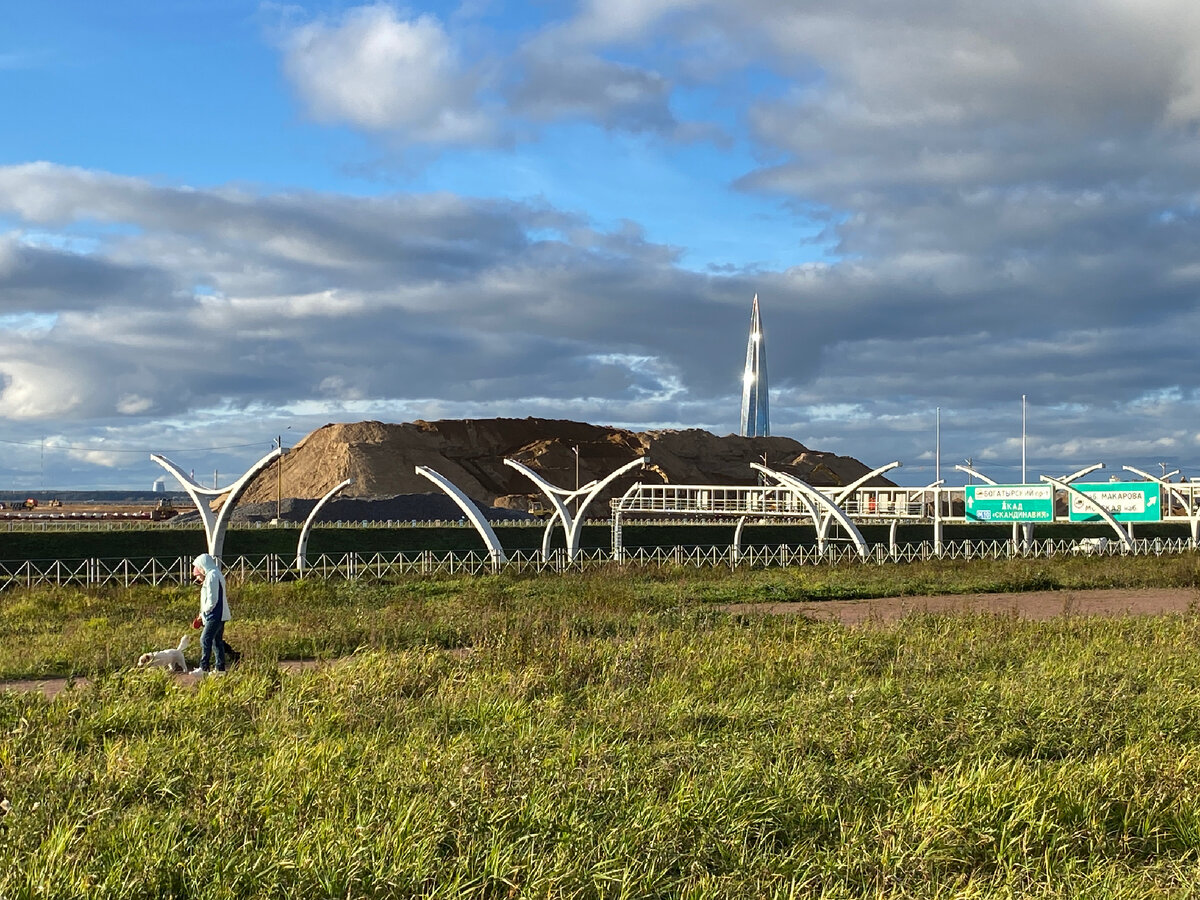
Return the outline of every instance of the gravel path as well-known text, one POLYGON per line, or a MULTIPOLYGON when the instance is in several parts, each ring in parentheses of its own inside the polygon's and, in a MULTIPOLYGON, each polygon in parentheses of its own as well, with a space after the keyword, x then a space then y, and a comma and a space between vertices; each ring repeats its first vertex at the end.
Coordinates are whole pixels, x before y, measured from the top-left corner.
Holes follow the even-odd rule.
POLYGON ((814 620, 839 622, 852 625, 868 622, 891 622, 911 614, 934 613, 939 614, 972 613, 1013 615, 1030 620, 1044 620, 1066 615, 1151 615, 1186 612, 1200 606, 1200 591, 1193 589, 1109 589, 1075 591, 1069 590, 1016 593, 916 596, 859 600, 745 604, 728 605, 722 608, 732 612, 784 615, 801 615, 814 620))

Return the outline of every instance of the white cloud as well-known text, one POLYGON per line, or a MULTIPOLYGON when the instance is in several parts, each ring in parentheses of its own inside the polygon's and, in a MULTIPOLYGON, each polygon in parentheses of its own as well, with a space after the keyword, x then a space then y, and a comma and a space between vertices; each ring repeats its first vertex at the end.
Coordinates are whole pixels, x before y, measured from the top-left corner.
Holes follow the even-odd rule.
POLYGON ((444 144, 467 143, 488 139, 494 126, 477 101, 478 77, 464 65, 443 25, 431 14, 405 20, 389 5, 350 8, 337 22, 315 21, 295 28, 286 39, 284 69, 314 118, 328 122, 343 122, 375 132, 395 132, 414 141, 444 144))
POLYGON ((136 394, 126 394, 117 398, 116 407, 117 412, 124 415, 136 415, 149 411, 153 406, 153 401, 146 397, 140 396, 136 394))
POLYGON ((585 0, 578 15, 563 26, 561 30, 574 41, 583 44, 602 44, 615 42, 640 40, 665 17, 673 13, 699 10, 716 5, 713 0, 585 0))
MULTIPOLYGON (((536 25, 489 16, 434 18, 376 4, 296 26, 283 42, 285 70, 312 116, 403 142, 461 146, 521 135, 533 149, 549 123, 590 123, 639 136, 606 144, 612 155, 578 160, 582 175, 632 164, 621 147, 681 136, 687 116, 743 125, 749 170, 738 184, 824 223, 829 259, 780 271, 683 271, 673 235, 646 224, 660 212, 636 196, 623 214, 635 224, 611 229, 551 206, 429 192, 376 196, 177 185, 45 163, 0 167, 0 244, 1 414, 13 421, 114 422, 128 430, 153 412, 158 429, 185 428, 197 410, 215 410, 205 429, 240 419, 259 431, 277 410, 302 410, 305 416, 545 415, 647 425, 677 422, 732 430, 751 295, 761 295, 777 431, 876 463, 930 455, 934 408, 942 407, 946 455, 1012 465, 1020 395, 1030 394, 1035 447, 1059 474, 1100 454, 1192 453, 1200 364, 1196 353, 1200 156, 1193 129, 1200 110, 1200 8, 1191 0, 1015 1, 1003 7, 935 0, 803 4, 761 0, 589 0, 536 25), (721 59, 706 67, 705 49, 718 47, 721 59)), ((693 150, 696 169, 719 149, 656 147, 668 163, 693 150)), ((725 218, 714 204, 714 226, 755 234, 762 223, 725 218)), ((611 135, 566 126, 560 134, 611 135)))
POLYGON ((89 384, 94 383, 90 373, 66 360, 55 358, 40 362, 28 359, 7 359, 0 361, 0 377, 3 381, 3 387, 0 391, 0 417, 19 420, 47 418, 74 414, 83 405, 89 392, 89 384))

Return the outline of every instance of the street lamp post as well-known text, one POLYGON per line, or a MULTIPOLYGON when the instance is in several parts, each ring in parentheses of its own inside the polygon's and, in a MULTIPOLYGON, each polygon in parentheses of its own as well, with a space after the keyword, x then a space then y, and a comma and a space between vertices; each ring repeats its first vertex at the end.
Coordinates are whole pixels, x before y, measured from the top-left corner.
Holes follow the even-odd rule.
POLYGON ((1021 442, 1022 464, 1022 484, 1027 484, 1026 461, 1026 445, 1027 439, 1026 416, 1026 395, 1022 394, 1022 435, 1021 442))

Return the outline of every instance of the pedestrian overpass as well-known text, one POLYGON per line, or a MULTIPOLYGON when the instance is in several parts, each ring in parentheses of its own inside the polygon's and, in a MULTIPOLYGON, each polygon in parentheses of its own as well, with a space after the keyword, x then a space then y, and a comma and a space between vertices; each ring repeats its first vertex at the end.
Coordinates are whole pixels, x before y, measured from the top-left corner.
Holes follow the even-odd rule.
POLYGON ((894 549, 897 526, 902 522, 921 522, 932 509, 928 490, 899 487, 873 487, 862 493, 865 482, 901 465, 897 461, 869 472, 848 486, 818 489, 793 476, 754 463, 751 467, 776 484, 744 485, 685 485, 636 483, 611 503, 614 558, 620 559, 623 551, 622 526, 628 519, 677 518, 695 521, 728 519, 736 522, 733 549, 735 556, 740 550, 742 531, 748 521, 773 521, 780 524, 811 524, 816 527, 818 548, 823 552, 834 524, 839 525, 864 558, 870 551, 856 523, 890 523, 890 544, 894 549))
MULTIPOLYGON (((623 558, 622 526, 628 521, 667 518, 688 521, 727 520, 736 524, 733 546, 735 557, 740 551, 742 532, 746 522, 810 525, 816 528, 818 550, 823 553, 836 523, 864 558, 871 552, 858 526, 889 525, 889 553, 895 553, 897 529, 900 524, 930 524, 935 552, 941 547, 943 524, 972 522, 966 511, 967 486, 946 486, 941 480, 924 487, 865 486, 865 482, 899 465, 898 461, 874 470, 847 486, 816 488, 791 475, 751 464, 768 483, 742 486, 712 485, 633 484, 622 496, 611 501, 613 558, 623 558)), ((1200 542, 1200 482, 1168 482, 1128 466, 1124 468, 1158 485, 1161 502, 1162 523, 1189 525, 1193 548, 1200 542)), ((1067 503, 1083 503, 1115 532, 1118 545, 1131 546, 1134 524, 1119 521, 1073 482, 1104 465, 1096 464, 1060 478, 1041 476, 1039 481, 1052 487, 1056 506, 1052 522, 1072 521, 1065 513, 1067 503)), ((1033 525, 1013 525, 1013 544, 1031 542, 1033 525)), ((995 484, 979 473, 961 466, 955 467, 986 483, 995 484)))

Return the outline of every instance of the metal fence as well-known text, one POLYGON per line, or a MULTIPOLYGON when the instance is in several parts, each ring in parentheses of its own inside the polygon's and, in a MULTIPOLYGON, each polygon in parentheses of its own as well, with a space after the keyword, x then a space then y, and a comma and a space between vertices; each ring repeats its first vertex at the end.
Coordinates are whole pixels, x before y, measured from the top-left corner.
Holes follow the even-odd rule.
MULTIPOLYGON (((945 541, 939 550, 932 542, 896 546, 875 545, 864 559, 851 544, 832 543, 822 552, 813 546, 797 545, 754 546, 689 546, 626 548, 616 560, 607 549, 582 550, 573 561, 562 548, 545 559, 535 551, 513 552, 504 563, 495 563, 485 550, 441 553, 432 551, 323 554, 308 562, 302 576, 309 579, 385 583, 406 578, 451 575, 481 575, 495 573, 536 574, 591 570, 607 566, 714 568, 773 568, 857 563, 871 565, 939 559, 961 560, 1048 557, 1067 555, 1107 556, 1184 554, 1196 550, 1190 540, 1153 538, 1134 541, 1132 552, 1113 540, 1103 547, 1072 540, 1046 540, 1015 544, 1010 541, 945 541)), ((186 585, 192 583, 190 556, 169 559, 148 558, 0 561, 0 587, 77 586, 186 585)), ((301 577, 292 559, 277 554, 233 557, 224 561, 227 575, 234 583, 287 581, 301 577)))

